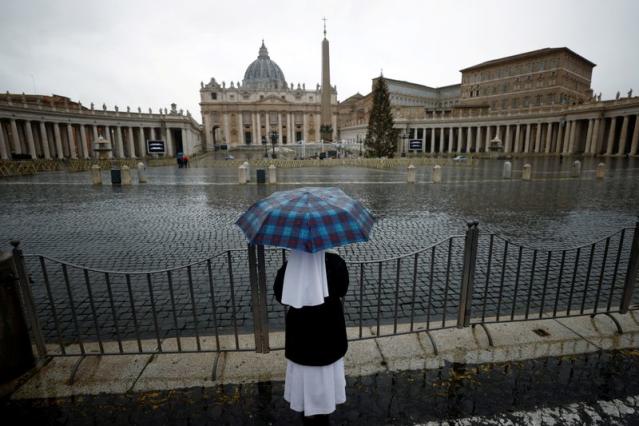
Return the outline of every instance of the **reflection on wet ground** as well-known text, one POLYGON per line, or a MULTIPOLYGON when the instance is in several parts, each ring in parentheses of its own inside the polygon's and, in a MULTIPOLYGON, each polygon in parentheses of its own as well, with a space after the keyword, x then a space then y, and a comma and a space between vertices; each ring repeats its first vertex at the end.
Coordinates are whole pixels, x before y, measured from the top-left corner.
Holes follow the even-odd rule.
MULTIPOLYGON (((414 424, 446 420, 463 424, 522 424, 522 416, 517 411, 538 412, 529 418, 543 419, 543 424, 636 424, 639 420, 639 407, 629 407, 639 393, 639 353, 635 349, 571 356, 545 358, 516 362, 474 365, 451 364, 436 370, 418 370, 347 378, 347 402, 339 407, 332 417, 333 424, 414 424)), ((283 398, 283 382, 267 382, 262 383, 116 395, 80 396, 68 398, 15 401, 3 401, 2 411, 10 418, 21 418, 23 422, 41 425, 78 424, 104 425, 149 424, 201 425, 236 424, 282 424, 301 423, 298 414, 291 411, 283 398)))

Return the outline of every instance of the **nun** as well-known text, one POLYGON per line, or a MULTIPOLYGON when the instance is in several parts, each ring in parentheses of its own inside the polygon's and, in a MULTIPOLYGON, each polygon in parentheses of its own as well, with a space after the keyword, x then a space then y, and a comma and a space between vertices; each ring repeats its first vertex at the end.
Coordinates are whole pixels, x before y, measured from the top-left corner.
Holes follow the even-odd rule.
POLYGON ((329 414, 335 411, 336 405, 346 402, 345 387, 344 356, 348 347, 342 300, 348 290, 349 276, 345 261, 335 252, 327 250, 314 253, 292 250, 287 260, 278 271, 274 285, 274 291, 277 301, 288 307, 285 323, 285 355, 287 362, 284 397, 292 410, 303 414, 304 424, 329 424, 329 414))

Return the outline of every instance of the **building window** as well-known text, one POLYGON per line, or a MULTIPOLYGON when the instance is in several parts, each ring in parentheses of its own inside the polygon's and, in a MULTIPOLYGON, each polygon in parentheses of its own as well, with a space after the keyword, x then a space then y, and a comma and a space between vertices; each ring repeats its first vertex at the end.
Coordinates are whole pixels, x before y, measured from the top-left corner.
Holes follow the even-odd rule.
POLYGON ((212 100, 216 100, 217 98, 217 93, 213 92, 211 94, 211 98, 212 100))

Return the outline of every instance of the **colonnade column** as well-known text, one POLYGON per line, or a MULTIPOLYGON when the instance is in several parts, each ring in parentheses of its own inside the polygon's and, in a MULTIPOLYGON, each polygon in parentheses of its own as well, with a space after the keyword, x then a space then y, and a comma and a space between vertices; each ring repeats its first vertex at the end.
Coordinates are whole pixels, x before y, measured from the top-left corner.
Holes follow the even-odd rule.
POLYGON ((467 141, 467 145, 465 151, 467 153, 473 152, 472 145, 472 127, 467 127, 467 133, 466 137, 467 141))
POLYGON ((595 154, 597 154, 599 150, 600 138, 600 134, 602 129, 601 124, 601 120, 602 119, 598 118, 594 121, 593 131, 591 139, 591 144, 590 153, 595 154))
POLYGON ((461 153, 462 152, 463 136, 462 131, 462 127, 458 127, 457 138, 457 144, 456 151, 457 153, 461 153))
POLYGON ((639 146, 639 115, 638 113, 635 117, 635 124, 632 137, 631 146, 629 154, 632 155, 636 155, 638 151, 639 146))
POLYGON ((230 126, 229 117, 227 112, 226 111, 223 115, 224 135, 224 139, 225 137, 224 143, 227 144, 227 147, 231 145, 230 134, 230 126))
POLYGON ((270 126, 270 112, 266 112, 265 115, 265 133, 267 145, 271 143, 271 139, 270 132, 271 131, 270 126))
POLYGON ((553 123, 548 121, 547 126, 546 134, 545 147, 544 151, 547 155, 550 151, 552 142, 552 133, 553 123))
POLYGON ((485 141, 486 146, 485 148, 485 152, 489 152, 489 148, 490 142, 493 138, 491 136, 491 126, 489 125, 487 126, 486 127, 486 137, 485 141))
POLYGON ((441 127, 440 130, 439 148, 439 152, 440 154, 444 152, 445 137, 444 132, 444 127, 441 127))
POLYGON ((529 122, 526 126, 525 140, 524 149, 524 153, 529 153, 530 151, 531 128, 531 124, 529 122))
POLYGON ((139 127, 138 140, 139 153, 141 158, 145 158, 146 156, 146 152, 144 132, 144 127, 140 126, 142 127, 139 127))
POLYGON ((45 124, 42 120, 40 123, 40 138, 43 150, 44 158, 47 159, 51 159, 48 137, 45 124))
POLYGON ((171 130, 167 125, 166 130, 166 135, 168 151, 168 155, 171 156, 175 156, 176 152, 173 146, 173 143, 171 130))
POLYGON ((87 146, 87 142, 85 126, 81 124, 79 128, 80 132, 80 140, 81 154, 82 158, 86 159, 90 158, 90 157, 87 146))
POLYGON ((613 148, 614 142, 614 136, 616 128, 616 117, 611 117, 611 123, 608 136, 607 144, 606 155, 612 155, 613 148))
POLYGON ((16 121, 13 119, 10 120, 11 134, 11 138, 13 146, 14 151, 17 155, 22 153, 22 149, 21 144, 19 138, 16 121))
POLYGON ((56 157, 59 159, 63 159, 64 155, 62 147, 61 136, 59 125, 60 124, 56 122, 55 124, 54 122, 54 132, 56 151, 56 157))
POLYGON ((33 133, 30 120, 25 122, 25 127, 27 138, 28 147, 29 153, 32 159, 36 159, 37 157, 36 153, 34 140, 33 133))
POLYGON ((539 154, 541 147, 541 123, 536 123, 535 137, 534 152, 539 154))
POLYGON ((134 141, 133 130, 129 125, 128 130, 128 138, 127 136, 129 149, 130 158, 134 159, 138 157, 136 156, 135 151, 135 145, 134 141))
POLYGON ((476 136, 475 144, 476 146, 476 152, 482 152, 482 140, 481 136, 482 136, 481 128, 482 127, 478 126, 475 128, 476 136))
POLYGON ((245 144, 245 139, 243 121, 243 114, 240 110, 237 113, 237 124, 238 138, 237 138, 239 147, 240 146, 244 144, 245 144))
POLYGON ((72 125, 69 123, 66 125, 67 129, 67 139, 69 146, 70 158, 75 159, 77 159, 77 148, 75 142, 74 134, 72 125))
POLYGON ((278 142, 281 146, 283 144, 282 117, 282 113, 280 112, 278 112, 278 142))
POLYGON ((565 122, 564 122, 562 127, 562 122, 559 122, 558 125, 557 135, 555 147, 555 153, 560 154, 562 146, 563 130, 565 126, 565 122))
POLYGON ((620 155, 624 155, 625 153, 628 129, 629 116, 627 114, 623 119, 622 125, 618 146, 619 146, 617 154, 620 155))
POLYGON ((7 143, 4 134, 2 123, 0 121, 0 159, 7 160, 9 159, 7 143))
POLYGON ((504 151, 505 153, 509 153, 511 150, 511 145, 510 141, 511 137, 510 127, 511 127, 508 123, 506 126, 506 130, 504 144, 504 151))
POLYGON ((261 115, 258 111, 258 113, 256 113, 256 137, 257 141, 256 142, 258 145, 261 144, 262 140, 261 135, 261 115))
POLYGON ((302 128, 303 132, 302 139, 305 143, 307 141, 307 137, 308 131, 307 123, 308 119, 306 111, 302 112, 303 124, 302 128))
POLYGON ((431 131, 431 140, 430 149, 430 153, 433 154, 435 149, 436 130, 436 128, 432 128, 431 131))
POLYGON ((453 127, 449 127, 449 133, 448 148, 447 152, 450 153, 453 151, 453 143, 454 133, 454 129, 453 127))
POLYGON ((577 120, 573 120, 572 122, 570 136, 569 142, 568 151, 569 154, 573 154, 575 152, 576 148, 575 146, 577 129, 577 120))
POLYGON ((593 120, 594 119, 589 119, 588 124, 588 126, 586 136, 586 143, 585 147, 584 154, 589 154, 591 149, 592 140, 593 120))
POLYGON ((520 151, 520 131, 521 133, 520 126, 521 128, 520 124, 516 124, 515 139, 513 153, 519 153, 520 151))

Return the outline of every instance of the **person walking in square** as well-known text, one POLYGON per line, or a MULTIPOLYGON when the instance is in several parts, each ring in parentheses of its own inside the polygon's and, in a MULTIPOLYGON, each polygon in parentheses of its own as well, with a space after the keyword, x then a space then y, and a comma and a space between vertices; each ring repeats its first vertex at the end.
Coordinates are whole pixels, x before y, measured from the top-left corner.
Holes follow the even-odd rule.
POLYGON ((321 251, 314 253, 294 250, 277 274, 274 285, 274 291, 277 301, 289 307, 286 317, 285 328, 285 354, 287 364, 284 397, 292 410, 303 413, 304 424, 329 424, 328 415, 336 410, 336 405, 346 402, 345 385, 344 356, 348 348, 345 322, 341 299, 348 292, 349 278, 346 263, 335 251, 321 251))

